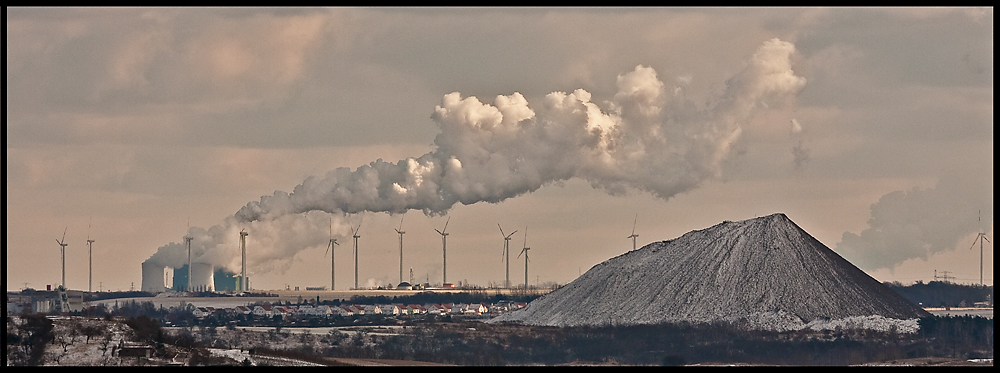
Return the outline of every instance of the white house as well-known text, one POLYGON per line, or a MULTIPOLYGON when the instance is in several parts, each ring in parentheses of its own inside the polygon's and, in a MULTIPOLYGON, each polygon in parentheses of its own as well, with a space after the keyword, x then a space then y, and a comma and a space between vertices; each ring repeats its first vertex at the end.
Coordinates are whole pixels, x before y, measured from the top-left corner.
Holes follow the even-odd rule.
POLYGON ((467 315, 480 315, 488 311, 487 307, 481 303, 477 303, 473 304, 469 304, 465 310, 462 312, 467 315))
POLYGON ((271 317, 273 314, 273 310, 272 306, 268 305, 259 305, 255 306, 252 313, 256 316, 265 317, 271 317))
POLYGON ((396 305, 389 304, 379 306, 380 309, 382 314, 397 316, 401 314, 401 312, 400 308, 396 305))
POLYGON ((354 314, 353 310, 350 308, 346 306, 338 306, 336 307, 332 307, 331 310, 332 311, 334 315, 341 316, 353 316, 354 314))
POLYGON ((409 313, 413 315, 423 314, 427 312, 427 311, 423 306, 415 304, 410 304, 405 306, 409 309, 409 313))
POLYGON ((433 315, 440 315, 447 312, 444 309, 440 304, 428 304, 423 306, 425 307, 427 313, 433 315))

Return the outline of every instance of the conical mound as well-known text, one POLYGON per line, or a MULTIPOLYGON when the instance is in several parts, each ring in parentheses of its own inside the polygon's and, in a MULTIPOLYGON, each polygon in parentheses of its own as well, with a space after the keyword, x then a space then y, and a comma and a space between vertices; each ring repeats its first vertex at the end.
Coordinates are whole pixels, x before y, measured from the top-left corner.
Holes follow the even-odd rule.
POLYGON ((491 322, 519 322, 524 324, 553 326, 654 324, 668 322, 757 321, 762 318, 779 318, 801 323, 857 317, 876 316, 892 319, 909 319, 927 316, 927 312, 903 298, 841 257, 804 231, 781 213, 738 222, 725 222, 704 230, 693 231, 673 240, 654 243, 600 263, 571 283, 532 302, 525 308, 494 318, 491 322))

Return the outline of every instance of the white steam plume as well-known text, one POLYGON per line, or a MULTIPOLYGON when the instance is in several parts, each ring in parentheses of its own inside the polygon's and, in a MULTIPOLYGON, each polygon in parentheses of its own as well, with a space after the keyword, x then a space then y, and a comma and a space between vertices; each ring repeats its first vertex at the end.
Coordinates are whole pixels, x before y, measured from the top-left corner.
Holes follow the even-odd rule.
MULTIPOLYGON (((307 247, 320 247, 326 243, 329 215, 316 213, 320 211, 339 216, 367 211, 397 213, 418 209, 429 215, 444 214, 457 203, 497 202, 539 189, 543 185, 579 177, 612 194, 622 194, 630 187, 668 199, 720 174, 720 165, 744 126, 757 110, 786 103, 804 87, 806 80, 793 74, 789 57, 796 51, 792 44, 774 38, 762 44, 743 70, 727 81, 727 88, 715 105, 701 110, 663 83, 652 68, 641 66, 617 78, 618 93, 602 107, 591 101, 591 94, 583 89, 548 94, 540 103, 530 105, 520 93, 497 96, 492 105, 455 93, 446 94, 431 116, 440 128, 433 152, 391 163, 380 159, 355 169, 339 168, 321 177, 310 177, 288 193, 280 191, 247 204, 223 224, 207 230, 201 256, 230 268, 239 258, 237 244, 240 225, 246 225, 257 248, 249 258, 252 263, 277 262, 272 268, 287 268, 294 253, 307 247), (298 227, 301 232, 286 231, 298 227)), ((169 244, 159 250, 174 252, 180 244, 169 244)), ((176 254, 158 252, 154 257, 173 258, 176 254)), ((346 225, 342 224, 335 234, 346 235, 346 225)))
POLYGON ((458 92, 447 94, 431 116, 442 130, 435 140, 436 150, 416 158, 409 158, 393 163, 377 160, 353 171, 341 167, 322 177, 310 177, 289 193, 278 191, 246 205, 235 216, 242 221, 266 220, 279 216, 317 210, 333 213, 382 212, 400 213, 409 210, 421 210, 428 214, 444 214, 457 203, 497 202, 535 190, 548 183, 581 177, 613 194, 623 193, 628 186, 668 199, 718 175, 721 162, 755 110, 783 102, 799 92, 806 80, 793 74, 789 59, 795 46, 774 38, 761 46, 744 70, 727 82, 727 89, 716 106, 700 110, 688 101, 676 100, 652 68, 641 66, 617 78, 618 92, 603 108, 591 101, 591 94, 581 88, 571 93, 554 92, 532 107, 520 93, 497 97, 492 105, 482 103, 475 97, 462 97, 458 92))
POLYGON ((966 251, 972 243, 972 237, 980 228, 987 232, 992 229, 993 217, 992 184, 981 183, 962 175, 952 174, 941 178, 935 187, 927 189, 914 188, 907 191, 896 191, 886 194, 871 206, 871 216, 868 221, 869 226, 859 234, 848 232, 843 233, 841 242, 836 245, 836 251, 860 268, 868 270, 891 269, 909 259, 920 258, 926 260, 930 255, 955 248, 966 251))

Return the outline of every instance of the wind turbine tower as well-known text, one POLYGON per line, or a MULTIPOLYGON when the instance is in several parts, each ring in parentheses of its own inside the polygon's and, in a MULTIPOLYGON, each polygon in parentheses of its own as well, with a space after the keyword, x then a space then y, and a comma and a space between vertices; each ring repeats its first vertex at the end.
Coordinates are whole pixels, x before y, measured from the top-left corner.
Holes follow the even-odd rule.
POLYGON ((443 229, 439 231, 436 229, 434 230, 442 236, 443 254, 443 279, 442 286, 447 283, 446 276, 446 240, 448 233, 446 233, 447 226, 450 221, 450 217, 449 217, 443 229))
POLYGON ((399 282, 402 283, 403 281, 403 235, 406 232, 401 230, 402 228, 403 217, 405 217, 405 213, 404 213, 400 223, 400 228, 395 230, 399 235, 400 258, 399 271, 399 282))
POLYGON ((332 232, 332 219, 331 217, 330 234, 330 238, 329 243, 326 251, 331 253, 331 291, 335 289, 335 254, 334 256, 335 250, 335 245, 339 245, 336 238, 333 237, 332 232))
POLYGON ((187 285, 187 291, 192 291, 192 279, 193 281, 192 272, 192 261, 191 242, 193 239, 193 237, 189 235, 185 235, 183 238, 187 248, 188 258, 187 285))
POLYGON ((526 240, 527 226, 526 228, 523 248, 521 252, 518 256, 519 258, 521 254, 524 254, 525 260, 525 289, 527 290, 529 285, 528 278, 528 264, 529 260, 528 256, 528 252, 530 248, 526 246, 526 240))
POLYGON ((358 289, 358 240, 361 236, 358 234, 360 230, 360 223, 356 230, 352 228, 352 230, 354 241, 354 245, 355 267, 355 284, 354 289, 358 289))
POLYGON ((636 250, 636 239, 638 236, 635 232, 635 227, 637 220, 637 214, 636 217, 634 221, 633 230, 631 235, 626 238, 631 238, 633 242, 633 251, 636 250))
POLYGON ((979 213, 980 214, 979 218, 980 226, 979 232, 976 238, 973 242, 972 246, 970 246, 970 250, 974 247, 977 240, 980 244, 980 285, 983 286, 983 242, 984 240, 991 243, 993 242, 990 241, 982 230, 981 223, 981 209, 979 213))
POLYGON ((498 227, 505 241, 504 243, 504 247, 503 251, 506 256, 506 273, 505 288, 510 288, 509 257, 509 242, 513 234, 517 232, 517 230, 505 235, 499 223, 498 222, 498 227))
POLYGON ((249 234, 243 229, 241 229, 240 236, 241 258, 241 274, 240 291, 241 293, 246 292, 249 288, 247 282, 246 241, 246 238, 249 234))
POLYGON ((65 249, 68 244, 65 243, 65 238, 66 230, 68 230, 68 226, 64 230, 64 234, 61 240, 56 240, 58 244, 59 244, 61 248, 62 264, 62 285, 65 289, 65 249))
POLYGON ((89 237, 90 224, 88 224, 88 235, 87 242, 89 250, 89 271, 88 288, 88 292, 92 292, 92 245, 95 241, 89 237))

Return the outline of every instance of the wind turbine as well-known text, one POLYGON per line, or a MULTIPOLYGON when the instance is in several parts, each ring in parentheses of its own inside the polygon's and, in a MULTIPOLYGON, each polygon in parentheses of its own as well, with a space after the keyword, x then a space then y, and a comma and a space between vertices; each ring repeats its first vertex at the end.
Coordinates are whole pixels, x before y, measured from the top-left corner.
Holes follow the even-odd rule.
MULTIPOLYGON (((335 265, 334 267, 335 259, 335 245, 339 245, 336 238, 333 237, 332 230, 332 219, 331 217, 330 232, 330 238, 329 243, 326 251, 331 253, 331 291, 335 289, 335 265)), ((325 252, 324 256, 327 254, 325 252)))
POLYGON ((187 291, 192 291, 192 261, 191 242, 193 239, 193 237, 189 235, 185 235, 183 238, 185 242, 187 249, 188 256, 187 291))
POLYGON ((88 288, 88 292, 92 292, 92 245, 96 240, 91 239, 89 233, 91 225, 89 222, 88 227, 88 233, 87 242, 89 250, 89 273, 88 288))
POLYGON ((992 243, 982 231, 981 222, 981 209, 979 218, 980 226, 979 232, 976 238, 973 242, 972 246, 970 246, 970 250, 974 247, 977 240, 980 244, 980 257, 981 261, 980 266, 980 285, 983 286, 983 242, 984 240, 988 242, 992 243))
POLYGON ((498 222, 498 227, 505 241, 504 243, 504 247, 503 251, 506 256, 506 278, 505 287, 509 289, 510 287, 509 259, 509 242, 513 234, 517 232, 517 230, 505 235, 499 223, 498 222))
POLYGON ((638 236, 635 232, 635 227, 637 220, 637 213, 634 221, 633 230, 631 235, 626 238, 631 238, 633 242, 633 251, 636 250, 636 239, 638 236))
POLYGON ((443 254, 443 279, 442 286, 447 283, 446 278, 446 238, 448 234, 446 232, 447 226, 450 221, 450 216, 446 222, 444 228, 440 231, 436 229, 434 230, 442 236, 443 254))
POLYGON ((355 272, 355 284, 354 289, 358 289, 358 240, 361 236, 358 234, 360 229, 361 224, 360 223, 357 229, 352 228, 352 232, 354 240, 355 272))
POLYGON ((248 291, 249 287, 247 281, 247 273, 246 250, 246 238, 248 234, 245 229, 241 229, 240 234, 241 260, 241 278, 240 289, 241 293, 248 291))
POLYGON ((400 255, 399 278, 399 282, 402 283, 403 281, 403 235, 406 232, 401 230, 402 228, 403 217, 405 217, 405 212, 401 218, 400 226, 399 229, 395 229, 399 236, 400 255))
POLYGON ((523 248, 521 252, 518 256, 519 258, 521 254, 524 254, 525 258, 525 288, 527 291, 529 285, 528 280, 528 264, 529 260, 528 256, 528 252, 530 248, 526 246, 526 240, 527 226, 526 228, 523 248))
POLYGON ((62 266, 62 285, 65 289, 65 249, 68 244, 65 243, 65 237, 68 226, 64 230, 64 234, 61 240, 55 240, 61 246, 62 266))

